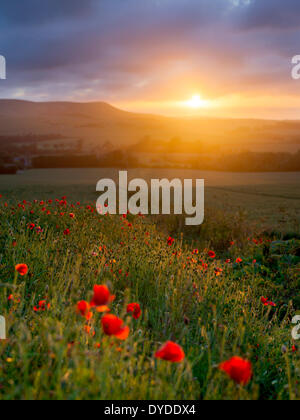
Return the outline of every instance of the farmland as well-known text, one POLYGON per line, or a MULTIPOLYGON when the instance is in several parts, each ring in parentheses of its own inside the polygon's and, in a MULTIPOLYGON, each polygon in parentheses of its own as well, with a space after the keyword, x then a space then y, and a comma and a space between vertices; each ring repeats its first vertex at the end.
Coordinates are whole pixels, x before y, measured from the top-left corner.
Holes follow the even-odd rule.
MULTIPOLYGON (((128 172, 129 178, 142 178, 148 181, 153 178, 205 179, 206 191, 206 214, 216 208, 231 213, 242 212, 245 218, 263 228, 275 228, 285 232, 299 230, 300 214, 300 184, 299 173, 236 173, 172 169, 133 169, 128 172)), ((6 193, 17 200, 28 199, 41 199, 54 198, 68 194, 69 199, 95 202, 97 197, 96 186, 99 179, 105 178, 118 179, 118 169, 63 169, 41 170, 30 170, 15 176, 0 176, 0 189, 2 193, 6 193)))

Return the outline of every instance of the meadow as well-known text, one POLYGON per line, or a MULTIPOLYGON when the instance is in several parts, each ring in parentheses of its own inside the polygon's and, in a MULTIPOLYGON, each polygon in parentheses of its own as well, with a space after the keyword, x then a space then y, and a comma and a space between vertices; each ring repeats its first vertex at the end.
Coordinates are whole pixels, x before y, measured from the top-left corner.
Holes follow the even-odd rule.
MULTIPOLYGON (((300 399, 300 343, 292 339, 292 319, 300 308, 299 286, 300 282, 299 182, 296 174, 266 174, 263 180, 259 174, 246 175, 207 174, 206 222, 198 229, 184 228, 181 217, 121 216, 100 216, 95 211, 95 184, 109 170, 78 171, 40 171, 13 177, 0 177, 0 259, 0 314, 7 318, 7 341, 0 341, 0 400, 28 399, 74 400, 78 399, 125 400, 138 399, 215 400, 219 399, 256 400, 300 399)), ((170 172, 163 175, 171 178, 170 172)))

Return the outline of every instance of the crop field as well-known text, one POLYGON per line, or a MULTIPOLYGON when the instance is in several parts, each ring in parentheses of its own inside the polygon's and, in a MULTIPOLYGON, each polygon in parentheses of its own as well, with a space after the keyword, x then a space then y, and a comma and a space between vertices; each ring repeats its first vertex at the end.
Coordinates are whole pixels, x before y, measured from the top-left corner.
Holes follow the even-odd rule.
POLYGON ((300 342, 292 338, 292 319, 300 311, 300 285, 299 174, 245 174, 199 173, 162 170, 136 171, 133 177, 202 178, 207 179, 205 223, 198 228, 184 228, 180 216, 161 217, 124 215, 120 216, 99 216, 95 210, 96 184, 101 177, 113 177, 115 170, 90 170, 34 171, 10 177, 0 177, 0 313, 6 320, 7 340, 0 341, 0 400, 28 399, 163 400, 215 400, 219 399, 250 400, 300 400, 300 342))
MULTIPOLYGON (((235 173, 172 169, 136 169, 128 171, 128 178, 142 178, 148 181, 153 178, 182 179, 204 179, 206 187, 205 198, 206 216, 210 214, 212 210, 219 209, 228 213, 241 213, 245 219, 257 225, 262 229, 273 229, 284 233, 295 232, 300 233, 300 180, 299 173, 235 173)), ((0 191, 16 200, 31 199, 45 200, 49 198, 53 199, 67 194, 69 199, 75 201, 95 202, 97 198, 96 187, 98 180, 105 178, 118 179, 118 169, 67 169, 33 170, 14 176, 0 176, 0 191)))

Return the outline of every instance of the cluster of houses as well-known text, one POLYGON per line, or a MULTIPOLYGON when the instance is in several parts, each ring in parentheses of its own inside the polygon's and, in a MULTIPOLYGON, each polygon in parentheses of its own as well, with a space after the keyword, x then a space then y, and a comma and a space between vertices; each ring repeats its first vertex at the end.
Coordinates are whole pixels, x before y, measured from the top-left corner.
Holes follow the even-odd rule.
POLYGON ((81 154, 82 142, 80 139, 70 138, 60 138, 54 139, 41 140, 37 141, 35 140, 23 142, 21 141, 11 142, 8 138, 7 142, 2 141, 0 153, 0 174, 16 174, 18 171, 32 168, 34 159, 38 157, 50 156, 52 157, 57 155, 64 156, 62 155, 81 154))

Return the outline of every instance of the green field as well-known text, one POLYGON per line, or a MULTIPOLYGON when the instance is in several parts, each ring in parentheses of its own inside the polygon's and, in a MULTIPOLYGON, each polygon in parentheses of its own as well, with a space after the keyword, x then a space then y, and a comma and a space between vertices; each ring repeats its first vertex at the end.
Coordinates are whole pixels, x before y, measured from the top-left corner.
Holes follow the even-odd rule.
MULTIPOLYGON (((148 180, 155 178, 205 179, 206 189, 206 215, 210 215, 211 209, 217 208, 231 213, 242 212, 245 218, 258 225, 263 229, 276 229, 284 232, 299 231, 300 213, 300 178, 299 173, 237 173, 165 169, 137 169, 128 171, 129 178, 142 178, 148 180)), ((54 198, 68 194, 69 199, 76 201, 81 200, 95 202, 97 197, 96 186, 99 179, 106 178, 118 179, 118 170, 114 169, 54 169, 50 170, 31 170, 15 176, 0 176, 0 191, 4 194, 8 194, 16 199, 41 199, 54 198)))
POLYGON ((292 319, 300 308, 299 174, 236 174, 141 170, 128 175, 145 177, 160 177, 206 178, 206 218, 203 227, 184 229, 181 217, 100 216, 94 211, 95 187, 99 178, 112 177, 116 170, 91 170, 31 171, 12 177, 0 176, 0 259, 0 314, 6 318, 8 339, 0 342, 0 399, 71 399, 185 399, 207 400, 228 399, 255 400, 300 399, 300 343, 292 339, 292 319), (89 321, 76 312, 76 304, 82 300, 91 301, 94 285, 107 285, 116 299, 108 305, 112 314, 121 318, 131 331, 125 341, 106 334, 101 325, 102 314, 92 307, 93 316, 89 321), (239 384, 219 369, 220 364, 236 356, 251 362, 253 374, 245 384, 239 384), (185 357, 179 364, 156 358, 154 353, 169 339, 184 349, 185 357), (126 310, 128 303, 140 303, 142 315, 136 320, 126 310), (28 265, 29 272, 22 277, 14 268, 20 263, 28 265), (263 297, 276 304, 265 306, 263 297), (55 202, 66 196, 66 202, 55 202))

